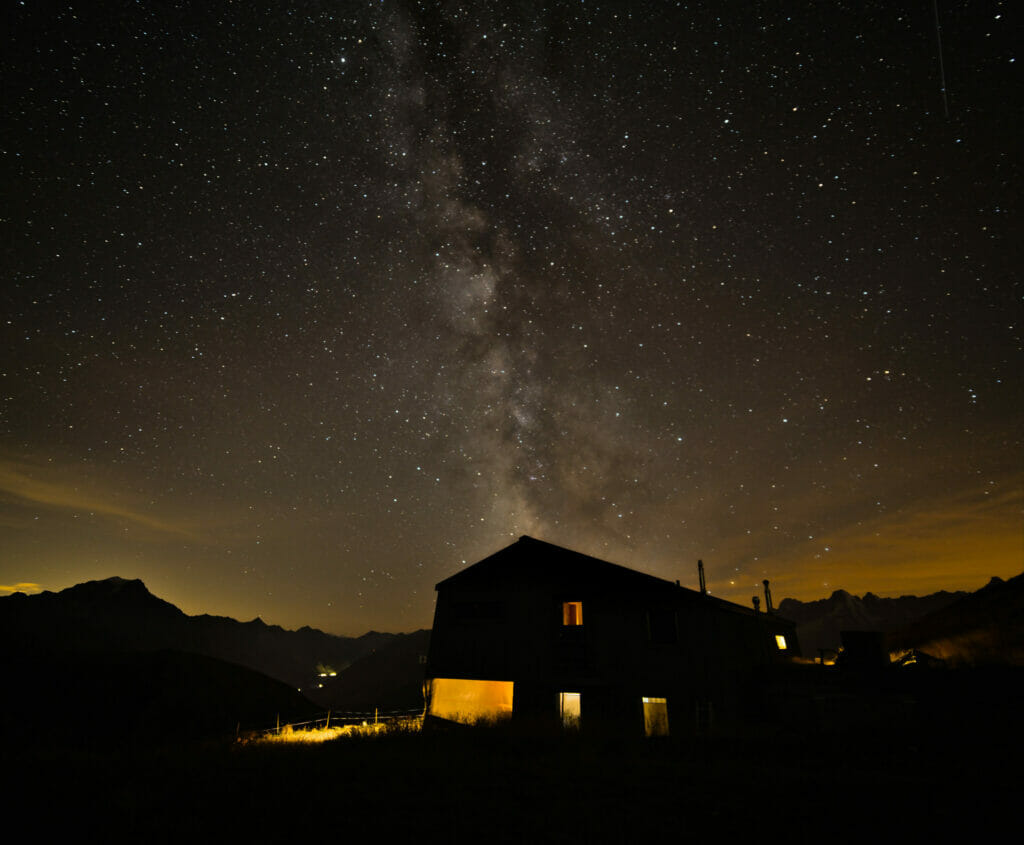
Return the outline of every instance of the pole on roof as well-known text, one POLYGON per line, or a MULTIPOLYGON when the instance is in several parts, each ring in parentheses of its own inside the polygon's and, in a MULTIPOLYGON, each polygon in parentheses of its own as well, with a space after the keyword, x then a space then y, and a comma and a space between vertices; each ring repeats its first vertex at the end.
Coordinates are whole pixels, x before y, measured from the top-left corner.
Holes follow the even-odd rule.
POLYGON ((770 587, 768 578, 763 580, 766 608, 766 613, 771 614, 773 611, 772 601, 770 587))
POLYGON ((702 560, 698 560, 698 567, 700 591, 701 594, 706 595, 707 591, 705 577, 704 566, 702 560))

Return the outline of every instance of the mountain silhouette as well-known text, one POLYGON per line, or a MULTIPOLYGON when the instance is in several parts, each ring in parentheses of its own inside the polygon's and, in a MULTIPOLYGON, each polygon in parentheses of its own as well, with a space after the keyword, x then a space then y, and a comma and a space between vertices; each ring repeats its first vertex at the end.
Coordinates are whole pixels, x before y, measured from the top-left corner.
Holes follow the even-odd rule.
POLYGON ((320 709, 291 686, 250 669, 202 655, 167 650, 149 651, 37 651, 30 655, 5 653, 0 660, 6 691, 0 702, 0 745, 5 748, 84 748, 96 751, 166 744, 206 738, 228 738, 240 731, 267 729, 281 722, 303 721, 316 715, 320 709))
POLYGON ((797 632, 806 655, 815 656, 821 651, 834 651, 840 647, 842 631, 877 631, 886 633, 886 643, 891 651, 918 649, 940 659, 969 663, 975 662, 1024 664, 1024 577, 1023 573, 1008 580, 993 577, 986 586, 973 593, 942 591, 921 597, 880 598, 869 592, 861 598, 839 589, 826 599, 807 602, 786 598, 778 605, 779 614, 797 623, 797 632))
POLYGON ((211 615, 190 616, 149 592, 142 581, 116 577, 83 583, 55 593, 48 591, 29 596, 19 592, 0 599, 0 634, 7 650, 25 657, 40 652, 134 652, 166 650, 198 654, 245 666, 297 687, 306 687, 318 673, 317 666, 329 666, 335 671, 342 670, 358 658, 396 639, 396 634, 370 632, 358 638, 335 636, 307 626, 295 631, 264 623, 259 617, 247 622, 211 615))
POLYGON ((319 702, 337 709, 351 711, 367 711, 378 707, 384 710, 413 710, 424 706, 423 690, 424 670, 423 660, 428 650, 430 630, 422 630, 401 635, 378 650, 361 656, 337 676, 322 679, 323 689, 310 691, 309 696, 319 702))
POLYGON ((808 602, 785 598, 778 605, 778 614, 797 623, 797 634, 805 655, 815 657, 822 651, 836 651, 841 646, 841 631, 874 631, 891 632, 905 627, 920 618, 944 607, 968 594, 961 592, 954 593, 943 591, 922 597, 904 596, 897 598, 881 598, 870 592, 860 597, 839 588, 827 598, 808 602))
POLYGON ((995 577, 984 587, 922 617, 890 636, 890 643, 894 649, 918 649, 934 656, 954 663, 975 664, 1009 664, 1024 666, 1024 573, 1005 580, 995 577))

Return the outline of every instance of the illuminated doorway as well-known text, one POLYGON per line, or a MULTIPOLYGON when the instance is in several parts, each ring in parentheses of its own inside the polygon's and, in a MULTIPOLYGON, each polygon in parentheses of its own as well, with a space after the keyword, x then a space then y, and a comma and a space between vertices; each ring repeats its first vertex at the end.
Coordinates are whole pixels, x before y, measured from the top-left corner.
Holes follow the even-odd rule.
POLYGON ((581 694, 577 692, 560 692, 560 711, 562 724, 563 728, 570 729, 579 729, 581 710, 581 694))
POLYGON ((644 727, 646 736, 669 736, 669 728, 667 706, 667 698, 643 697, 644 727))

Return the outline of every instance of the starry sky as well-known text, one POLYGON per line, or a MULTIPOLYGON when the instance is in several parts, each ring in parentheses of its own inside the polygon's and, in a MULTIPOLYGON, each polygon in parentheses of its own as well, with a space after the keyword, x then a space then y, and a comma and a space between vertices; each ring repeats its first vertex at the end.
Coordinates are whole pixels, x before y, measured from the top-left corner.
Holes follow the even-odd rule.
POLYGON ((435 583, 526 533, 695 587, 702 557, 712 593, 747 604, 768 577, 775 597, 819 598, 838 588, 887 595, 976 587, 1024 569, 1024 372, 1020 205, 1020 8, 999 1, 716 2, 135 2, 97 3, 7 2, 2 55, 3 277, 0 314, 0 592, 63 588, 90 578, 133 577, 183 609, 349 634, 430 626, 435 583))

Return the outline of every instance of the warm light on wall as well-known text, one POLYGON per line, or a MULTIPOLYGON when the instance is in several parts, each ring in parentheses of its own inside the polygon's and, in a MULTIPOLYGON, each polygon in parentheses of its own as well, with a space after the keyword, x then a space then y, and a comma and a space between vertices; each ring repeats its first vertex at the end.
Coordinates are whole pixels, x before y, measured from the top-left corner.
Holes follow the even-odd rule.
POLYGON ((514 682, 443 678, 435 678, 430 683, 431 695, 428 715, 466 724, 472 724, 480 721, 495 720, 512 716, 514 682))
POLYGON ((563 612, 563 626, 582 626, 582 601, 571 601, 569 602, 564 602, 562 606, 563 612))

